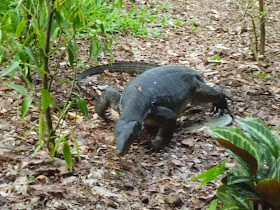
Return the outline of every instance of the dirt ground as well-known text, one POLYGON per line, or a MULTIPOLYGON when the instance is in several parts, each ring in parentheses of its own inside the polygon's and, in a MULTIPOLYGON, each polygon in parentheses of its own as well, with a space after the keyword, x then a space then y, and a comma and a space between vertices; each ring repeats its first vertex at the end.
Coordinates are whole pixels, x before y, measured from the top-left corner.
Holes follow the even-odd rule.
MULTIPOLYGON (((39 113, 36 107, 32 108, 26 118, 22 122, 19 115, 21 100, 13 90, 2 84, 0 91, 0 209, 147 209, 206 209, 214 198, 219 181, 212 182, 201 187, 199 182, 183 183, 219 163, 230 156, 212 139, 207 128, 190 131, 186 129, 194 123, 201 121, 210 114, 210 106, 197 105, 188 109, 178 121, 176 132, 169 147, 162 152, 153 152, 150 148, 150 140, 154 135, 145 131, 133 145, 128 154, 123 157, 117 157, 114 152, 114 123, 107 124, 94 113, 94 100, 88 99, 90 105, 90 119, 86 121, 78 111, 79 117, 72 118, 78 110, 71 110, 70 115, 64 122, 59 134, 70 133, 76 136, 80 149, 80 160, 74 149, 74 173, 69 172, 64 161, 57 158, 51 163, 47 150, 42 149, 35 156, 31 156, 38 145, 38 136, 33 128, 26 139, 25 136, 30 129, 36 126, 39 113), (178 202, 172 204, 174 196, 178 202)), ((141 61, 163 65, 178 65, 187 66, 200 71, 208 83, 220 86, 234 101, 231 105, 235 117, 257 117, 264 121, 270 128, 279 128, 273 131, 276 136, 280 137, 280 19, 279 2, 271 1, 279 7, 271 12, 266 25, 267 35, 265 60, 258 63, 254 59, 249 40, 252 35, 251 25, 243 20, 243 12, 236 4, 234 0, 219 1, 215 0, 211 1, 207 0, 195 1, 176 0, 168 2, 172 5, 165 11, 175 19, 188 19, 195 20, 196 24, 188 24, 181 26, 168 26, 161 32, 169 35, 149 38, 138 35, 133 36, 129 33, 114 36, 115 44, 114 51, 115 61, 141 61), (213 56, 220 56, 219 62, 212 60, 213 56), (265 78, 266 72, 271 78, 265 78)), ((65 94, 68 86, 64 81, 69 77, 70 67, 65 63, 61 63, 62 72, 57 79, 53 91, 58 98, 65 94)), ((102 89, 103 82, 107 78, 115 83, 121 90, 130 79, 132 75, 120 74, 113 77, 105 74, 99 76, 95 86, 102 89)), ((81 40, 80 58, 88 65, 93 65, 92 61, 88 62, 89 41, 81 40)), ((148 1, 124 2, 124 7, 145 4, 152 8, 163 3, 161 1, 148 1)), ((236 163, 230 158, 226 167, 231 167, 236 163)), ((108 62, 105 57, 99 60, 100 65, 108 62)), ((15 78, 20 84, 20 79, 15 78)))

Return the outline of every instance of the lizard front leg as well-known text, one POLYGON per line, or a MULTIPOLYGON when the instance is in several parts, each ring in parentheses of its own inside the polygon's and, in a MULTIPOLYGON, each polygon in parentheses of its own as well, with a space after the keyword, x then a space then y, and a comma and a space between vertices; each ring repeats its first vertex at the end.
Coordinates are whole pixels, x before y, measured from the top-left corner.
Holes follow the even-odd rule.
POLYGON ((116 89, 111 87, 107 87, 98 98, 96 102, 95 109, 96 113, 102 118, 107 121, 109 120, 105 114, 106 110, 110 108, 111 108, 120 113, 119 106, 120 99, 121 95, 119 91, 116 89))
POLYGON ((195 90, 192 93, 190 97, 192 101, 196 102, 197 103, 212 103, 213 109, 212 107, 212 111, 214 111, 214 114, 220 111, 220 115, 223 115, 225 109, 226 110, 227 110, 231 117, 234 118, 228 106, 227 99, 228 99, 232 100, 225 94, 224 93, 218 86, 212 87, 209 86, 203 82, 199 81, 197 81, 195 90))
POLYGON ((165 107, 159 106, 160 107, 155 107, 153 108, 151 113, 148 118, 156 121, 160 125, 156 138, 152 143, 154 149, 158 150, 162 149, 166 146, 167 146, 171 139, 176 128, 176 114, 171 110, 165 107))

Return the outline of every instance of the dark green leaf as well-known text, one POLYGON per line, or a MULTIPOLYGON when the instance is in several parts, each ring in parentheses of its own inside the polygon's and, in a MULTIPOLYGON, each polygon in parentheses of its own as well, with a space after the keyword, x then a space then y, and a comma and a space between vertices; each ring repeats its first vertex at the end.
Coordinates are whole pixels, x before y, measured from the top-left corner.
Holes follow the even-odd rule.
POLYGON ((79 108, 82 113, 86 118, 87 120, 89 115, 88 114, 88 110, 86 102, 83 98, 78 98, 77 103, 79 108))
POLYGON ((74 68, 74 57, 75 59, 74 47, 70 44, 68 47, 68 51, 69 61, 72 68, 74 68))
POLYGON ((61 136, 57 142, 56 141, 55 147, 51 155, 52 160, 53 159, 55 155, 55 154, 59 147, 61 143, 69 134, 65 134, 61 136))
POLYGON ((243 156, 240 158, 244 158, 247 157, 249 158, 244 161, 251 161, 249 162, 253 165, 250 165, 252 170, 256 170, 255 169, 254 159, 249 156, 248 153, 256 159, 257 161, 258 169, 262 168, 264 164, 264 157, 262 152, 257 144, 240 130, 238 128, 220 127, 215 127, 210 129, 213 136, 217 138, 229 141, 231 144, 227 142, 223 141, 221 141, 221 143, 225 143, 226 148, 229 149, 235 153, 240 151, 240 155, 238 154, 236 155, 240 156, 242 152, 243 156), (244 152, 243 150, 247 151, 249 153, 244 152), (230 149, 234 149, 234 151, 232 150, 230 149))
POLYGON ((42 95, 42 99, 43 109, 44 112, 48 109, 52 102, 52 99, 50 94, 47 90, 43 89, 41 91, 42 95))
POLYGON ((33 54, 29 48, 28 47, 24 47, 25 51, 30 57, 34 62, 35 60, 35 58, 33 54))
POLYGON ((29 110, 30 106, 32 102, 32 98, 30 96, 26 96, 23 102, 21 110, 21 119, 23 119, 29 110))
POLYGON ((68 169, 71 171, 72 171, 72 169, 73 165, 71 152, 70 147, 68 141, 64 141, 64 146, 63 150, 64 158, 67 164, 68 169))
MULTIPOLYGON (((252 136, 255 141, 260 144, 267 149, 266 151, 267 153, 272 155, 274 160, 279 158, 280 156, 280 142, 271 132, 263 123, 260 119, 254 118, 248 118, 244 119, 240 118, 236 120, 241 127, 252 136)), ((268 164, 270 164, 269 160, 267 160, 268 164)))

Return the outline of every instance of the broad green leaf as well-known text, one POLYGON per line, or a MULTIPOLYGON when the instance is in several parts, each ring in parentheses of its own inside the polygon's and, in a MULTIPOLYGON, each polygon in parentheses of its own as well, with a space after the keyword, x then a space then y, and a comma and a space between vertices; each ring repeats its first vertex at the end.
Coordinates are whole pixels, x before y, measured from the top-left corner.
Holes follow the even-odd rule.
POLYGON ((74 63, 75 55, 74 48, 70 43, 68 47, 68 52, 69 60, 71 67, 74 68, 74 63))
POLYGON ((91 45, 90 48, 90 54, 89 58, 91 59, 94 55, 96 50, 96 44, 95 39, 92 39, 91 45))
POLYGON ((89 116, 88 114, 88 110, 86 102, 83 98, 78 98, 77 103, 79 108, 82 113, 86 118, 87 120, 89 116))
POLYGON ((39 139, 40 145, 44 140, 44 136, 46 127, 45 124, 44 119, 44 115, 41 111, 39 121, 39 139))
POLYGON ((216 210, 218 203, 218 199, 214 199, 216 200, 212 200, 209 206, 208 210, 216 210))
POLYGON ((17 67, 18 69, 18 67, 20 63, 18 62, 13 62, 2 74, 0 77, 1 78, 9 74, 15 70, 17 67))
POLYGON ((77 154, 78 158, 80 158, 80 152, 78 142, 76 138, 74 136, 74 142, 77 154))
POLYGON ((44 31, 39 31, 39 34, 37 34, 39 45, 40 48, 44 48, 45 42, 45 35, 44 31))
POLYGON ((43 89, 41 90, 42 98, 43 110, 44 112, 48 109, 52 102, 52 99, 50 94, 47 90, 43 89))
POLYGON ((21 94, 27 97, 28 95, 28 93, 27 89, 20 85, 14 84, 7 84, 7 85, 15 90, 21 94))
POLYGON ((218 138, 216 138, 216 139, 221 146, 227 149, 228 149, 233 152, 237 155, 248 164, 253 174, 256 175, 258 170, 258 164, 256 158, 253 156, 247 151, 246 150, 239 147, 235 145, 229 141, 224 139, 218 138))
POLYGON ((262 199, 266 201, 275 207, 275 209, 279 209, 280 207, 280 181, 279 181, 275 179, 267 179, 260 181, 256 186, 256 188, 257 192, 261 195, 262 199))
POLYGON ((253 210, 253 202, 246 199, 246 197, 240 195, 233 190, 228 186, 224 185, 223 185, 218 188, 217 193, 218 200, 222 202, 223 204, 223 208, 220 208, 226 210, 232 209, 236 210, 245 209, 249 209, 253 210))
POLYGON ((21 119, 23 119, 29 110, 30 106, 32 102, 32 98, 30 96, 26 96, 23 102, 21 110, 21 119))
POLYGON ((94 59, 96 63, 97 59, 102 52, 103 50, 102 44, 99 44, 98 48, 95 55, 94 54, 94 59))
POLYGON ((45 70, 34 65, 28 64, 30 63, 25 63, 26 66, 33 68, 38 71, 43 73, 49 75, 49 73, 45 71, 45 70))
POLYGON ((26 22, 27 21, 22 21, 17 25, 16 32, 16 37, 19 38, 25 26, 26 22))
POLYGON ((229 185, 241 183, 247 182, 255 180, 252 176, 232 176, 228 175, 228 180, 227 184, 229 185))
POLYGON ((34 62, 35 60, 35 58, 33 54, 30 49, 31 48, 25 47, 24 46, 25 51, 30 57, 34 62))
MULTIPOLYGON (((251 157, 252 155, 257 161, 258 169, 262 168, 264 164, 264 159, 263 154, 258 145, 240 130, 236 128, 222 127, 215 127, 210 129, 212 134, 215 138, 218 138, 223 140, 227 140, 231 142, 231 145, 227 142, 223 141, 224 142, 225 146, 229 146, 231 148, 225 147, 229 149, 235 153, 235 152, 239 152, 243 155, 242 158, 244 157, 248 157, 248 161, 250 161, 252 168, 250 169, 255 169, 254 165, 254 161, 251 157), (246 150, 249 153, 245 153, 243 150, 246 150), (238 148, 239 148, 243 149, 238 151, 238 148), (234 151, 230 149, 230 148, 234 149, 234 151), (247 155, 250 154, 251 156, 247 155)), ((247 158, 246 161, 247 163, 247 158)))
POLYGON ((241 127, 247 132, 259 143, 263 146, 265 146, 268 150, 269 154, 272 154, 274 157, 274 159, 278 159, 280 156, 280 142, 271 132, 263 123, 260 119, 252 118, 248 118, 244 119, 238 118, 240 119, 236 119, 236 120, 241 127))
POLYGON ((60 27, 57 27, 54 31, 52 35, 52 43, 54 44, 55 41, 57 37, 60 30, 60 27))
POLYGON ((220 175, 226 171, 225 164, 227 160, 224 160, 223 162, 210 169, 198 176, 192 179, 185 182, 183 183, 186 184, 187 182, 194 181, 200 179, 205 179, 201 182, 201 186, 212 181, 218 177, 220 175))
POLYGON ((0 43, 2 40, 2 30, 0 28, 0 43))
POLYGON ((64 146, 63 150, 64 158, 67 164, 68 169, 71 171, 72 171, 72 169, 73 165, 71 152, 70 147, 68 141, 64 141, 64 146))
POLYGON ((35 34, 39 35, 40 33, 40 31, 38 25, 34 19, 32 22, 31 20, 31 24, 33 28, 33 30, 35 33, 35 34))
POLYGON ((268 175, 267 178, 273 179, 273 178, 279 181, 280 181, 280 156, 277 160, 270 164, 270 170, 268 175))
MULTIPOLYGON (((256 199, 260 198, 255 194, 257 194, 255 190, 255 184, 252 182, 246 182, 234 184, 228 185, 228 177, 230 176, 228 176, 222 179, 222 183, 228 186, 228 188, 235 192, 234 194, 233 192, 233 196, 240 197, 242 197, 241 201, 242 200, 248 198, 252 199, 256 199)), ((243 203, 243 202, 244 201, 240 202, 243 203)), ((240 199, 235 199, 238 200, 240 199)))
POLYGON ((61 136, 57 142, 56 141, 55 147, 51 155, 51 156, 52 161, 54 157, 56 152, 58 149, 61 143, 69 134, 65 134, 61 136))
MULTIPOLYGON (((228 205, 232 205, 234 207, 237 207, 237 209, 239 209, 238 207, 231 195, 233 194, 233 192, 228 186, 224 185, 223 185, 219 187, 217 191, 217 196, 219 200, 220 201, 222 202, 224 207, 228 205)), ((234 208, 232 208, 234 209, 236 208, 234 208)))

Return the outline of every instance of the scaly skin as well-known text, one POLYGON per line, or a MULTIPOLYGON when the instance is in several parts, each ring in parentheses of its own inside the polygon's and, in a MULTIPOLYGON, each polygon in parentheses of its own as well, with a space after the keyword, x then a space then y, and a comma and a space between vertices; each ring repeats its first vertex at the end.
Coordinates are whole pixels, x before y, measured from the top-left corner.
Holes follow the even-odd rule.
MULTIPOLYGON (((97 100, 95 108, 97 114, 106 120, 105 113, 106 109, 111 107, 120 113, 120 118, 117 123, 115 130, 117 146, 116 153, 121 156, 127 153, 131 144, 135 141, 144 127, 144 121, 153 121, 160 126, 156 138, 153 142, 153 145, 156 150, 162 149, 169 144, 176 127, 176 119, 185 109, 190 100, 200 103, 212 103, 215 112, 220 111, 221 116, 226 108, 231 115, 227 102, 226 96, 219 87, 211 87, 205 84, 204 80, 200 74, 196 71, 185 67, 173 66, 160 66, 143 72, 131 81, 124 90, 122 96, 115 88, 109 88, 105 90, 97 100)), ((132 70, 128 72, 134 72, 132 70)))

